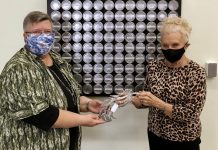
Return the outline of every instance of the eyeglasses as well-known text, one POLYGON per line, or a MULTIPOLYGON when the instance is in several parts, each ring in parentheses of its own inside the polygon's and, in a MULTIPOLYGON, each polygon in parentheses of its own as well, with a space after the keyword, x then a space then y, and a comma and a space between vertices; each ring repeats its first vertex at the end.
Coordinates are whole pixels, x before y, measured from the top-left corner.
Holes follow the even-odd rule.
POLYGON ((33 34, 37 36, 43 34, 43 33, 47 35, 53 34, 54 36, 55 32, 52 30, 47 30, 43 31, 37 31, 25 32, 25 33, 29 34, 33 34))

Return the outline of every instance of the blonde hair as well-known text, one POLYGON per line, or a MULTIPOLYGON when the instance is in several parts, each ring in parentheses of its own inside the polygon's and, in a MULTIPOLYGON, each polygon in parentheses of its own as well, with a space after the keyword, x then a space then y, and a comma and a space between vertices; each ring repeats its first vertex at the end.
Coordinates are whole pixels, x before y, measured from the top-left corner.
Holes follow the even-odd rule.
POLYGON ((161 31, 160 29, 161 36, 162 38, 165 34, 174 33, 172 32, 177 32, 181 33, 181 34, 184 38, 185 39, 189 40, 189 37, 191 33, 192 28, 191 27, 188 22, 184 19, 176 16, 172 17, 168 17, 163 23, 162 21, 161 31))

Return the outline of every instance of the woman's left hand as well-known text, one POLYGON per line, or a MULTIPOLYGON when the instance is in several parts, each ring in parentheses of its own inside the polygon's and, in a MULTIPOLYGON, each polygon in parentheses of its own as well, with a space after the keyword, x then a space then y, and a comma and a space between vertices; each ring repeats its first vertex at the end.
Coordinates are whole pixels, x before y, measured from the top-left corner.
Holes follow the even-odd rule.
POLYGON ((168 115, 166 116, 172 117, 173 105, 169 103, 165 102, 151 93, 152 92, 143 91, 141 92, 139 92, 138 97, 141 102, 144 106, 150 106, 155 107, 163 111, 164 111, 165 115, 168 115))
POLYGON ((101 110, 103 102, 99 100, 91 100, 87 102, 87 110, 94 113, 99 113, 100 109, 101 110))
POLYGON ((154 95, 150 92, 145 91, 141 91, 140 93, 139 91, 138 97, 143 105, 146 106, 151 106, 162 109, 164 107, 164 103, 166 103, 154 95))

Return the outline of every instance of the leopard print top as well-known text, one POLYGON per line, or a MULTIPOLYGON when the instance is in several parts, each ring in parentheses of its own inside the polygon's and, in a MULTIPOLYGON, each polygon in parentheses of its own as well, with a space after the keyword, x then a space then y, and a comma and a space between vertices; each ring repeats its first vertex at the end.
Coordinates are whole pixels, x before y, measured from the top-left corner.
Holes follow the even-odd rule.
POLYGON ((147 70, 148 72, 145 83, 145 90, 149 91, 162 100, 173 105, 172 117, 171 118, 165 115, 162 110, 152 107, 149 108, 148 123, 148 129, 158 136, 165 139, 175 141, 191 141, 195 139, 201 135, 201 128, 200 115, 204 105, 206 97, 206 76, 205 69, 201 67, 195 62, 191 61, 186 65, 182 67, 176 68, 171 68, 165 65, 164 61, 158 61, 156 60, 147 65, 147 70))

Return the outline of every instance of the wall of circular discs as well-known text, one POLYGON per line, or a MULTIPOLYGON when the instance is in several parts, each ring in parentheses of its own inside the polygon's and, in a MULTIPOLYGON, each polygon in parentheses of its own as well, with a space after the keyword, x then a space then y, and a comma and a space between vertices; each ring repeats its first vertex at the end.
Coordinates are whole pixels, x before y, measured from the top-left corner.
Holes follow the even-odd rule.
POLYGON ((47 0, 47 11, 53 21, 53 25, 55 32, 55 42, 53 46, 53 50, 61 54, 63 58, 71 64, 72 68, 72 72, 75 78, 81 86, 82 92, 85 95, 105 95, 116 94, 125 89, 130 89, 134 91, 138 91, 143 89, 143 85, 146 74, 146 70, 145 68, 148 62, 154 59, 164 59, 160 49, 160 36, 159 31, 161 27, 161 22, 168 16, 181 16, 181 0, 47 0))

